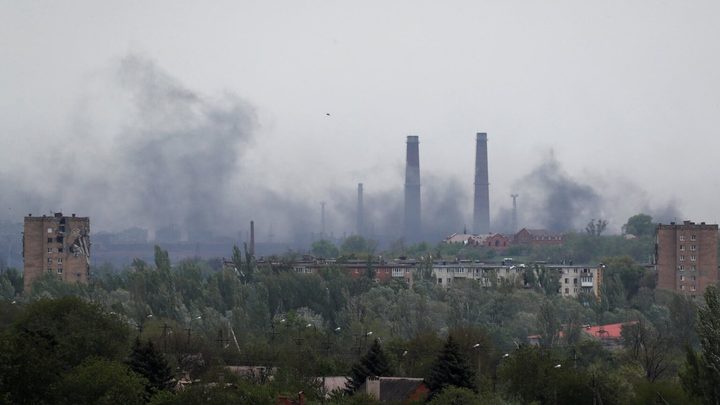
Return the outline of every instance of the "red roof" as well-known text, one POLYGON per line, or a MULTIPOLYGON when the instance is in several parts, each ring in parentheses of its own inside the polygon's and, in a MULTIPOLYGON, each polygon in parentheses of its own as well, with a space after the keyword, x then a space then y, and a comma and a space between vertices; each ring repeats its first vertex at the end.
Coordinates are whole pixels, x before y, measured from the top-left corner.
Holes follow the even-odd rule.
POLYGON ((584 332, 591 336, 596 337, 602 339, 620 339, 621 335, 622 325, 632 325, 637 323, 637 321, 631 321, 631 322, 608 324, 606 325, 590 326, 583 328, 584 332))

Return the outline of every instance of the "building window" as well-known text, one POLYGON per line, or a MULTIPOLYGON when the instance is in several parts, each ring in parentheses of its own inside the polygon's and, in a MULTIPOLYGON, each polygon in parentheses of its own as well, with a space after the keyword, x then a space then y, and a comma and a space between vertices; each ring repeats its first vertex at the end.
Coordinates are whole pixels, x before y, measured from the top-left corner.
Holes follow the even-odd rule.
POLYGON ((685 289, 683 284, 682 286, 681 284, 680 289, 683 290, 685 289))
POLYGON ((684 265, 679 265, 678 267, 679 271, 684 271, 684 265))
POLYGON ((58 268, 57 270, 57 274, 61 274, 63 273, 63 269, 62 268, 58 268))
POLYGON ((48 234, 50 234, 54 231, 53 230, 52 228, 48 228, 47 231, 48 234))
POLYGON ((691 249, 689 250, 694 251, 698 250, 697 249, 697 246, 695 245, 691 245, 691 249))
POLYGON ((684 235, 680 235, 679 238, 680 241, 684 241, 685 239, 684 235))
POLYGON ((680 275, 680 281, 684 281, 685 280, 685 276, 684 275, 680 275))
POLYGON ((47 260, 48 264, 52 264, 52 258, 48 258, 47 260))
POLYGON ((442 284, 442 278, 438 278, 437 280, 438 284, 442 284))
POLYGON ((696 266, 694 265, 695 264, 691 265, 691 270, 694 271, 696 270, 696 266))
POLYGON ((565 284, 568 284, 569 283, 569 279, 567 278, 565 278, 565 284))
POLYGON ((679 258, 680 261, 684 261, 685 260, 685 256, 684 255, 680 255, 679 258))
POLYGON ((691 275, 691 280, 694 281, 696 281, 696 277, 694 274, 692 277, 691 275))
POLYGON ((47 243, 52 243, 53 241, 53 239, 52 238, 48 238, 47 241, 47 243))
POLYGON ((574 293, 577 293, 578 291, 577 287, 574 288, 574 293))
POLYGON ((685 246, 684 245, 680 245, 680 246, 679 250, 682 251, 686 250, 685 249, 685 246))
POLYGON ((58 258, 57 261, 58 264, 62 264, 63 260, 62 258, 58 258))
POLYGON ((47 253, 53 253, 53 248, 48 248, 47 251, 47 253))
POLYGON ((574 278, 573 280, 573 284, 576 285, 577 285, 578 280, 576 279, 578 278, 574 278))
POLYGON ((578 273, 578 269, 574 269, 574 273, 577 274, 578 273))
POLYGON ((691 255, 690 258, 691 261, 696 261, 696 257, 695 255, 691 255))
POLYGON ((696 240, 696 235, 691 235, 691 240, 694 241, 696 240))

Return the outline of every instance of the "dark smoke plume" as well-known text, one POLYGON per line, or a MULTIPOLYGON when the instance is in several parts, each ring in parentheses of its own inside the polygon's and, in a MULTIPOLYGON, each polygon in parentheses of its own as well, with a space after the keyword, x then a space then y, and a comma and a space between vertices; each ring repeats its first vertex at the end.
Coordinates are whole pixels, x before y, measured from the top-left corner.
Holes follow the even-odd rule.
MULTIPOLYGON (((607 184, 607 180, 599 179, 593 182, 584 182, 573 177, 565 171, 552 153, 547 159, 513 185, 513 192, 519 193, 518 204, 518 228, 540 228, 558 232, 582 231, 591 219, 603 219, 608 221, 608 233, 619 233, 622 226, 630 216, 640 213, 650 214, 656 222, 668 222, 681 217, 674 201, 660 207, 650 204, 647 194, 639 187, 623 179, 616 179, 607 184)), ((507 195, 507 204, 497 210, 492 227, 498 231, 508 233, 518 231, 512 229, 512 199, 507 195)))

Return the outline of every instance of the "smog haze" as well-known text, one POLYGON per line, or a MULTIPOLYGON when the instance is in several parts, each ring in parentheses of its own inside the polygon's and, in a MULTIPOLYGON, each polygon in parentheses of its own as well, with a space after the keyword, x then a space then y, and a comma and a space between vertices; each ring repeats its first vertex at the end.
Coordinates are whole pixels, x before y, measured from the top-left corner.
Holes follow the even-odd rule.
POLYGON ((7 2, 0 2, 0 133, 4 142, 0 154, 0 219, 16 222, 29 213, 72 212, 91 217, 94 230, 119 230, 137 226, 153 230, 175 225, 192 234, 241 235, 254 218, 260 239, 290 240, 320 231, 320 201, 327 201, 327 232, 339 236, 355 232, 356 183, 364 183, 367 231, 391 240, 402 235, 405 136, 419 135, 423 228, 432 241, 471 226, 475 133, 488 133, 491 222, 493 231, 510 231, 511 193, 518 193, 519 226, 578 231, 592 218, 607 218, 609 231, 617 232, 630 215, 645 211, 660 222, 687 219, 717 223, 716 203, 720 170, 712 155, 719 145, 716 118, 720 112, 720 78, 718 4, 710 1, 656 3, 651 1, 586 3, 569 1, 528 3, 480 1, 323 2, 319 1, 178 3, 174 2, 7 2))

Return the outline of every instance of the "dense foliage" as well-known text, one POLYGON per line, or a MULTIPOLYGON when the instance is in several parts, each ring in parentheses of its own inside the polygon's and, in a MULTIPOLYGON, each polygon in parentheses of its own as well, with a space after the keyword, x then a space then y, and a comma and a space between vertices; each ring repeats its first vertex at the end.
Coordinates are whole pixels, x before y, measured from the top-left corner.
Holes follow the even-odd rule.
MULTIPOLYGON (((279 395, 294 399, 301 391, 310 403, 318 403, 329 394, 328 403, 373 403, 363 394, 326 393, 319 376, 350 376, 354 391, 366 376, 390 375, 424 378, 433 395, 433 404, 444 399, 458 403, 587 403, 620 404, 663 402, 674 403, 712 402, 717 396, 713 362, 717 355, 717 290, 709 289, 707 307, 686 297, 655 289, 654 274, 638 263, 642 254, 601 256, 605 267, 602 298, 564 299, 556 296, 558 278, 540 271, 526 276, 537 277, 526 289, 500 283, 488 288, 471 281, 454 283, 450 289, 436 286, 427 272, 419 271, 411 286, 398 281, 380 285, 367 276, 355 277, 336 267, 314 274, 297 274, 291 270, 295 254, 274 258, 272 266, 258 266, 237 248, 230 267, 217 260, 185 260, 174 264, 159 246, 153 264, 137 260, 125 269, 98 266, 89 285, 63 284, 50 275, 37 281, 32 290, 20 295, 22 279, 12 272, 0 273, 0 289, 9 284, 14 292, 0 299, 0 403, 102 403, 122 390, 122 402, 164 404, 207 403, 274 403, 279 395), (632 322, 623 332, 624 342, 613 351, 582 332, 584 325, 632 322), (224 366, 261 366, 242 373, 224 366), (538 335, 539 346, 529 345, 529 335, 538 335), (186 388, 175 390, 181 380, 186 388)), ((524 257, 597 257, 597 252, 624 253, 643 239, 629 239, 630 245, 615 250, 616 236, 570 235, 566 247, 523 251, 524 257)), ((419 245, 395 247, 420 258, 463 255, 463 247, 419 245)), ((377 246, 355 238, 337 250, 342 254, 366 257, 377 246)), ((333 247, 323 243, 314 248, 332 252, 333 247)))

